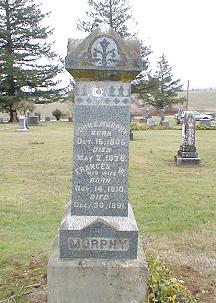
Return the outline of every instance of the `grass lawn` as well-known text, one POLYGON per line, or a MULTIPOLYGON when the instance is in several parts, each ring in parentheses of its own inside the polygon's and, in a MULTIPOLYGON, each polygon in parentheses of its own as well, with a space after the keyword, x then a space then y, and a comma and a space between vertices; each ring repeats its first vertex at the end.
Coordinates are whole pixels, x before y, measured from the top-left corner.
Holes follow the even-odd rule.
MULTIPOLYGON (((214 303, 216 282, 216 131, 198 130, 196 147, 203 164, 199 167, 176 167, 174 163, 174 157, 180 144, 181 134, 179 130, 148 130, 134 132, 134 140, 130 145, 129 195, 137 220, 143 241, 143 246, 146 253, 161 257, 172 271, 173 275, 185 281, 185 285, 190 289, 197 298, 198 302, 207 303, 214 303)), ((36 127, 31 127, 27 133, 16 132, 17 125, 0 124, 0 269, 0 302, 12 302, 23 303, 32 302, 28 294, 45 278, 47 262, 50 251, 51 245, 62 217, 65 204, 69 200, 71 188, 72 138, 72 124, 64 122, 52 122, 36 127)))

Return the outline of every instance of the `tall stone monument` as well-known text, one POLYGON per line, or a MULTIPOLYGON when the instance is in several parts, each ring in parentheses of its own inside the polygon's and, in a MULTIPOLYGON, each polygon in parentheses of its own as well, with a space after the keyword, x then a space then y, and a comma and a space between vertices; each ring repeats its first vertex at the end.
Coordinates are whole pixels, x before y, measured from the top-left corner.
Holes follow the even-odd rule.
POLYGON ((59 235, 54 244, 48 266, 48 303, 140 303, 145 301, 147 282, 147 265, 139 241, 137 224, 131 207, 128 200, 128 172, 130 129, 130 110, 131 82, 142 68, 138 42, 134 41, 124 40, 112 30, 105 27, 96 30, 84 40, 69 40, 66 61, 66 69, 72 74, 76 81, 73 156, 72 196, 71 201, 66 208, 64 217, 60 226, 59 235))
POLYGON ((175 158, 177 166, 186 165, 195 165, 200 164, 200 158, 198 158, 198 154, 196 150, 195 143, 195 137, 196 121, 194 116, 192 112, 187 111, 185 114, 183 121, 182 130, 182 142, 175 158))

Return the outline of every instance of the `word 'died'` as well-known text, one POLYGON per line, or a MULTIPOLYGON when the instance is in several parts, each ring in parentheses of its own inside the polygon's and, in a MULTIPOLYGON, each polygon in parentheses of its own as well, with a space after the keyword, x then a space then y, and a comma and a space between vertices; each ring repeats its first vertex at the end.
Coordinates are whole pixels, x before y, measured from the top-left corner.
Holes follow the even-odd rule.
POLYGON ((71 250, 76 250, 97 251, 127 251, 129 248, 129 241, 128 239, 108 238, 92 238, 88 237, 84 238, 80 237, 81 238, 68 238, 68 249, 71 250))

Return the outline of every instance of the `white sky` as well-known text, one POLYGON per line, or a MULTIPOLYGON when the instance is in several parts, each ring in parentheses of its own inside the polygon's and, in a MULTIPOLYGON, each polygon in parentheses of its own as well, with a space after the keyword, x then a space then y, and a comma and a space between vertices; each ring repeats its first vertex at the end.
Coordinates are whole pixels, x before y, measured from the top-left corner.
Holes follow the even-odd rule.
MULTIPOLYGON (((130 0, 133 9, 132 14, 138 23, 138 30, 140 39, 144 40, 146 44, 152 46, 153 54, 150 58, 151 63, 157 61, 160 55, 164 52, 170 66, 172 66, 175 79, 180 78, 186 89, 187 80, 190 80, 190 88, 203 88, 216 87, 216 4, 216 0, 130 0)), ((44 11, 51 11, 52 13, 49 19, 49 25, 55 29, 54 38, 56 40, 55 49, 63 58, 66 56, 67 44, 68 38, 84 38, 88 34, 76 31, 76 23, 77 17, 85 18, 85 13, 89 7, 86 0, 43 0, 42 7, 44 11)))

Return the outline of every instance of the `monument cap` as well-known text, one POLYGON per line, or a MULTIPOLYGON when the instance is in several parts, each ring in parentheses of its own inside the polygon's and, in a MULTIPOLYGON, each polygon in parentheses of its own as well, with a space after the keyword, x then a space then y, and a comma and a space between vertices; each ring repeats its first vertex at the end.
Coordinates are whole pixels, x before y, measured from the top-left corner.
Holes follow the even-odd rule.
POLYGON ((140 73, 142 69, 142 61, 140 55, 140 44, 138 40, 125 40, 111 28, 107 25, 104 24, 84 39, 69 39, 68 42, 67 55, 65 61, 65 66, 69 73, 73 75, 75 79, 87 81, 95 80, 98 81, 104 80, 119 81, 132 81, 136 75, 140 73))

